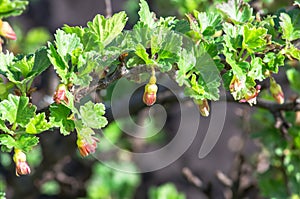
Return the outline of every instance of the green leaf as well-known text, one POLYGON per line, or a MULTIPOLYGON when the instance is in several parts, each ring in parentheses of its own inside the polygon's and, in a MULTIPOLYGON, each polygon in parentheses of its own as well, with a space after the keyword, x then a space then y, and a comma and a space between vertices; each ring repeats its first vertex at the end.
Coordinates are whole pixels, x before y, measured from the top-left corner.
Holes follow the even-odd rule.
POLYGON ((56 32, 55 37, 55 44, 59 55, 66 60, 68 60, 67 56, 71 56, 74 50, 75 50, 78 48, 82 48, 82 44, 80 42, 80 38, 76 37, 78 36, 74 34, 68 34, 66 33, 62 30, 58 29, 56 32))
POLYGON ((7 0, 1 0, 0 3, 0 18, 6 18, 12 16, 17 16, 21 14, 25 10, 27 5, 28 5, 28 1, 23 1, 13 0, 15 1, 7 0))
POLYGON ((8 71, 8 66, 12 65, 14 63, 13 59, 14 61, 14 57, 13 53, 11 53, 7 51, 7 53, 5 54, 2 52, 0 52, 0 69, 1 73, 4 73, 8 71))
POLYGON ((236 49, 242 48, 243 36, 243 32, 241 28, 241 26, 235 26, 232 24, 228 23, 224 23, 223 26, 223 30, 225 33, 224 37, 225 45, 224 43, 224 48, 228 48, 230 52, 231 51, 234 52, 238 51, 236 49))
POLYGON ((268 52, 263 59, 263 62, 266 63, 266 68, 271 71, 275 73, 278 73, 278 67, 280 66, 284 66, 284 64, 285 56, 280 53, 274 54, 276 53, 270 52, 268 52))
POLYGON ((83 37, 85 33, 85 32, 84 28, 77 26, 72 27, 67 25, 63 25, 65 26, 62 28, 64 32, 69 33, 67 34, 72 34, 74 33, 79 39, 80 37, 81 42, 83 41, 83 37))
POLYGON ((168 183, 167 184, 161 185, 162 186, 156 188, 152 187, 149 192, 149 198, 152 199, 184 199, 186 198, 184 194, 178 192, 174 184, 168 183))
POLYGON ((249 53, 258 52, 262 50, 265 46, 266 44, 266 40, 265 38, 267 34, 267 29, 259 27, 260 28, 257 28, 249 24, 248 24, 244 26, 243 39, 242 47, 245 49, 247 49, 249 53))
POLYGON ((103 116, 105 113, 105 107, 103 104, 99 103, 95 104, 90 101, 81 106, 80 109, 80 114, 84 125, 91 128, 98 129, 102 128, 106 126, 108 122, 106 118, 103 116))
POLYGON ((5 120, 10 122, 10 124, 17 124, 21 126, 21 127, 25 127, 29 122, 32 117, 33 119, 36 109, 35 105, 29 104, 29 98, 27 97, 21 96, 21 97, 10 94, 7 100, 0 101, 0 105, 1 119, 5 121, 5 120))
POLYGON ((287 70, 286 75, 287 73, 287 77, 289 81, 291 88, 296 92, 300 94, 300 72, 294 68, 290 68, 292 69, 287 70))
POLYGON ((199 25, 199 29, 198 29, 201 34, 203 34, 203 36, 211 36, 215 34, 216 30, 220 30, 222 26, 222 20, 221 16, 217 13, 213 13, 211 12, 207 13, 203 12, 194 11, 194 15, 199 25))
POLYGON ((74 74, 74 67, 77 63, 73 63, 74 57, 74 52, 79 51, 83 48, 83 46, 80 42, 80 38, 79 38, 74 34, 68 34, 66 33, 62 30, 58 29, 56 32, 55 37, 55 47, 53 44, 49 43, 48 44, 49 47, 48 54, 49 59, 53 65, 57 73, 60 77, 61 78, 63 83, 68 84, 70 80, 70 76, 71 78, 74 74))
POLYGON ((51 124, 47 122, 46 118, 45 113, 42 113, 35 116, 35 117, 30 120, 30 121, 26 126, 26 132, 30 134, 37 134, 47 130, 51 127, 51 124))
POLYGON ((35 52, 34 60, 34 64, 32 70, 30 74, 32 73, 32 77, 33 76, 35 77, 39 75, 49 67, 51 63, 50 62, 49 57, 48 59, 47 48, 45 47, 43 47, 41 48, 35 52))
POLYGON ((248 76, 254 79, 256 79, 260 81, 261 81, 266 78, 265 77, 263 74, 263 62, 261 58, 257 57, 255 57, 255 58, 251 60, 251 65, 250 69, 248 73, 248 76))
POLYGON ((32 81, 33 80, 35 76, 34 75, 35 71, 33 71, 34 61, 34 55, 30 54, 32 55, 24 56, 17 56, 12 64, 7 67, 7 71, 6 75, 9 80, 15 84, 20 90, 22 94, 26 94, 27 90, 30 88, 32 81))
POLYGON ((113 15, 112 17, 107 19, 103 16, 98 14, 99 15, 96 15, 92 22, 88 22, 87 26, 88 26, 90 33, 91 33, 96 36, 97 41, 99 41, 101 46, 105 47, 110 43, 121 33, 125 26, 127 21, 126 13, 123 11, 113 15))
POLYGON ((54 67, 57 73, 60 77, 63 83, 67 84, 68 82, 67 73, 68 69, 68 65, 66 61, 57 53, 55 48, 53 44, 49 43, 48 46, 49 46, 48 55, 50 61, 54 67))
POLYGON ((162 72, 166 72, 170 70, 172 66, 175 62, 178 62, 179 58, 178 53, 179 55, 181 51, 182 41, 182 36, 172 31, 168 31, 161 29, 157 29, 154 33, 153 37, 151 39, 151 44, 152 56, 154 59, 156 55, 158 64, 159 67, 162 72), (153 42, 152 42, 154 38, 159 38, 158 42, 156 43, 155 50, 152 50, 154 46, 153 47, 153 42))
POLYGON ((279 23, 282 29, 283 33, 283 34, 282 38, 288 40, 288 41, 292 41, 300 38, 300 30, 295 30, 295 28, 292 23, 291 19, 289 15, 285 13, 281 13, 280 16, 281 23, 280 21, 279 23))
POLYGON ((14 135, 14 131, 12 131, 8 128, 6 127, 8 126, 6 126, 4 121, 0 120, 0 130, 2 130, 4 132, 8 133, 12 135, 14 135))
POLYGON ((10 135, 6 134, 0 134, 0 145, 2 145, 1 147, 2 151, 3 149, 7 149, 4 151, 9 151, 14 147, 16 146, 16 142, 14 138, 10 135), (2 148, 2 146, 5 146, 5 148, 2 148))
POLYGON ((21 136, 16 139, 16 145, 15 147, 22 150, 22 151, 27 152, 31 151, 33 147, 37 145, 39 142, 39 138, 33 135, 26 134, 22 134, 21 136))
POLYGON ((60 130, 61 134, 65 135, 69 135, 71 131, 73 131, 75 127, 74 121, 72 120, 71 111, 69 108, 61 104, 52 104, 50 107, 50 122, 53 126, 58 127, 60 127, 60 130))
POLYGON ((138 13, 140 18, 139 21, 145 24, 151 29, 156 27, 156 25, 154 19, 154 13, 150 11, 149 7, 146 1, 144 0, 140 0, 139 6, 140 4, 140 9, 138 13))
POLYGON ((294 46, 292 44, 291 46, 286 48, 281 51, 281 53, 289 57, 290 58, 294 58, 298 60, 300 60, 300 50, 294 46))
POLYGON ((149 58, 149 54, 146 51, 145 47, 141 44, 137 44, 135 54, 145 61, 145 64, 150 65, 154 64, 155 62, 155 61, 149 58))
POLYGON ((225 48, 223 52, 226 58, 226 62, 231 66, 234 76, 235 74, 239 79, 244 77, 244 71, 240 67, 235 60, 234 61, 233 55, 230 51, 229 53, 227 48, 225 48))
POLYGON ((196 63, 196 59, 193 53, 188 52, 186 49, 183 49, 181 53, 180 58, 178 63, 178 67, 179 69, 176 74, 176 81, 178 82, 179 86, 181 86, 186 82, 188 78, 187 73, 194 68, 196 63))
POLYGON ((228 3, 223 3, 216 6, 225 16, 228 20, 232 21, 234 24, 238 24, 245 23, 249 21, 252 21, 254 17, 252 16, 253 12, 253 10, 250 6, 250 5, 240 0, 229 0, 228 3))

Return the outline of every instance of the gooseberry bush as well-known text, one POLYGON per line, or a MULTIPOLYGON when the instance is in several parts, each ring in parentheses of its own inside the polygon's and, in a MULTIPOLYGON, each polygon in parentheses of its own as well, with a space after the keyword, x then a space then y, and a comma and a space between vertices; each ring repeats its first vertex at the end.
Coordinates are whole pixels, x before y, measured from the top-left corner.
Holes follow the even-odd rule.
POLYGON ((39 133, 49 133, 57 128, 62 135, 76 134, 76 143, 80 153, 84 157, 95 152, 99 139, 95 137, 95 130, 105 128, 108 123, 105 112, 105 104, 90 99, 81 100, 91 92, 104 90, 117 80, 124 77, 137 82, 142 81, 140 77, 145 76, 147 80, 141 100, 148 106, 153 106, 159 94, 156 75, 166 74, 184 89, 185 97, 192 99, 198 106, 202 116, 210 116, 210 101, 220 101, 220 90, 224 87, 228 92, 227 96, 228 100, 263 108, 268 113, 257 116, 259 118, 271 114, 266 123, 267 130, 263 129, 260 135, 254 134, 261 139, 270 160, 269 169, 258 178, 262 192, 265 196, 283 198, 293 196, 299 198, 298 189, 300 182, 298 166, 299 162, 299 143, 300 103, 297 97, 285 97, 282 86, 278 82, 276 75, 281 67, 286 73, 292 89, 298 94, 300 93, 300 73, 299 68, 300 52, 299 48, 300 30, 300 15, 299 2, 295 1, 291 8, 286 10, 282 9, 273 15, 263 14, 254 10, 248 2, 240 0, 219 1, 206 12, 194 11, 185 14, 184 20, 173 17, 158 17, 151 11, 145 0, 139 0, 139 19, 130 30, 124 30, 128 19, 124 10, 107 18, 98 14, 84 27, 66 25, 56 30, 53 41, 29 54, 15 54, 5 49, 5 41, 19 38, 6 20, 10 17, 20 15, 26 8, 28 1, 6 0, 0 2, 0 31, 1 39, 0 70, 1 74, 0 91, 0 143, 2 152, 12 154, 17 176, 30 174, 31 170, 25 155, 39 145, 39 133), (44 108, 38 109, 32 102, 32 95, 36 90, 32 85, 49 67, 53 67, 60 81, 53 95, 53 102, 44 108), (271 184, 273 172, 278 174, 275 185, 271 184), (276 126, 272 126, 275 120, 276 126))

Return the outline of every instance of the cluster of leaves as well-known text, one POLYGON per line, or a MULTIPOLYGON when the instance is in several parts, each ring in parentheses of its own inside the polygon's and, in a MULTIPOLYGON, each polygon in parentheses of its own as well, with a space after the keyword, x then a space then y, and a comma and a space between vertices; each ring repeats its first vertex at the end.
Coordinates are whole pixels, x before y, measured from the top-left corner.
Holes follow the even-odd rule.
MULTIPOLYGON (((225 88, 230 91, 235 100, 255 104, 260 88, 256 85, 279 71, 279 66, 283 66, 286 59, 293 59, 300 60, 300 52, 295 43, 300 37, 300 26, 299 21, 300 11, 298 7, 287 12, 282 11, 273 16, 265 16, 255 15, 250 5, 244 1, 236 0, 230 0, 226 3, 219 3, 213 12, 201 12, 195 11, 187 16, 187 20, 179 20, 174 17, 156 18, 155 14, 151 12, 145 0, 140 0, 139 20, 130 32, 123 30, 128 20, 125 12, 120 12, 109 18, 97 14, 92 21, 88 22, 86 27, 76 27, 66 26, 57 30, 54 36, 55 41, 29 55, 14 55, 8 52, 0 54, 0 71, 2 79, 0 83, 0 140, 1 150, 9 152, 13 149, 19 149, 25 152, 30 151, 38 142, 37 134, 58 127, 63 135, 68 135, 72 132, 77 132, 77 136, 94 146, 93 140, 94 129, 100 129, 106 126, 105 109, 103 104, 90 101, 80 104, 76 103, 81 100, 76 95, 78 91, 92 87, 98 80, 108 78, 124 68, 128 71, 136 67, 144 67, 146 74, 149 69, 166 73, 173 77, 179 85, 185 87, 185 94, 196 101, 211 100, 218 100, 220 87, 223 79, 225 88), (47 69, 52 65, 60 79, 60 85, 55 95, 55 102, 49 106, 49 115, 43 112, 39 113, 35 105, 30 102, 30 98, 33 91, 32 86, 34 79, 47 69)), ((0 7, 7 11, 0 16, 5 17, 18 15, 24 8, 26 1, 7 1, 0 1, 0 7)), ((297 79, 300 75, 296 69, 290 69, 287 74, 294 88, 300 88, 297 79)), ((158 190, 153 192, 153 196, 159 194, 158 190)))

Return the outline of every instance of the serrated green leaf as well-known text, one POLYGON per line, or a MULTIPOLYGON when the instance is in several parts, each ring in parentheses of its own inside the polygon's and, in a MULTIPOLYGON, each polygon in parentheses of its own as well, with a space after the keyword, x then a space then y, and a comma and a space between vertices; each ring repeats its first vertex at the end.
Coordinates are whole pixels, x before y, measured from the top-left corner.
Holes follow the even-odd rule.
POLYGON ((280 53, 274 54, 276 53, 270 52, 268 52, 263 59, 263 62, 266 63, 266 69, 267 69, 275 73, 278 73, 278 67, 280 66, 284 66, 284 64, 285 56, 280 53))
POLYGON ((244 76, 244 71, 239 66, 235 60, 234 61, 233 55, 230 51, 229 53, 227 48, 225 48, 223 52, 226 58, 226 62, 231 66, 234 76, 235 75, 239 78, 243 78, 244 76))
POLYGON ((160 45, 159 44, 159 48, 157 60, 159 63, 161 60, 163 61, 167 59, 172 64, 178 61, 179 59, 178 54, 180 53, 182 44, 182 36, 179 35, 172 31, 168 31, 166 32, 163 30, 158 32, 160 33, 158 34, 162 34, 162 39, 163 39, 160 45))
POLYGON ((141 44, 137 44, 135 52, 135 54, 145 61, 145 64, 150 65, 155 63, 154 60, 153 60, 149 58, 149 54, 146 51, 145 47, 141 44))
MULTIPOLYGON (((14 138, 10 135, 6 134, 0 134, 0 145, 4 145, 6 150, 7 148, 9 151, 14 147, 16 146, 16 142, 14 138)), ((2 149, 2 146, 1 147, 2 149)))
POLYGON ((261 81, 266 77, 263 74, 263 62, 261 58, 257 57, 255 57, 255 58, 251 60, 251 64, 250 69, 248 73, 248 76, 254 78, 252 79, 256 79, 260 81, 261 81))
POLYGON ((223 3, 216 6, 225 16, 227 19, 231 21, 235 24, 245 23, 253 20, 253 15, 252 17, 253 11, 253 10, 249 5, 248 3, 244 3, 243 1, 239 0, 230 0, 226 3, 223 3))
POLYGON ((80 42, 80 38, 78 37, 74 34, 68 34, 66 33, 62 30, 58 29, 56 32, 55 37, 55 47, 53 44, 49 43, 48 44, 49 47, 48 54, 49 59, 53 65, 57 73, 61 79, 64 84, 68 84, 71 79, 71 77, 75 75, 74 72, 75 65, 78 64, 73 60, 77 61, 77 59, 76 55, 80 54, 76 52, 80 52, 82 50, 83 46, 80 42))
POLYGON ((102 128, 107 125, 108 121, 107 120, 103 115, 105 114, 105 107, 103 104, 99 103, 95 104, 90 101, 80 107, 80 114, 84 125, 91 128, 98 129, 102 128))
POLYGON ((12 65, 14 62, 13 63, 14 57, 13 53, 11 53, 7 51, 5 55, 3 52, 0 52, 0 72, 4 74, 4 73, 8 71, 8 66, 12 65))
POLYGON ((201 34, 203 34, 203 36, 211 36, 215 34, 216 30, 219 30, 222 26, 222 20, 221 16, 217 13, 213 13, 209 12, 209 13, 194 11, 194 15, 199 25, 199 29, 198 29, 201 34))
POLYGON ((265 38, 267 34, 267 29, 259 27, 260 28, 257 28, 249 24, 248 24, 244 26, 243 37, 243 41, 242 45, 245 50, 246 48, 249 53, 258 52, 262 50, 265 46, 266 44, 266 40, 265 38))
POLYGON ((6 126, 4 121, 0 120, 0 130, 2 130, 2 131, 12 135, 14 135, 14 132, 11 130, 6 126))
POLYGON ((71 131, 73 131, 75 127, 74 121, 72 119, 70 113, 71 115, 71 110, 67 107, 61 104, 52 104, 50 107, 50 122, 53 126, 58 127, 60 127, 60 130, 61 134, 65 135, 69 135, 71 131))
POLYGON ((47 130, 50 128, 51 128, 51 124, 47 122, 46 118, 45 113, 40 113, 42 114, 38 114, 33 118, 30 121, 26 126, 26 132, 30 134, 37 134, 47 130))
POLYGON ((34 60, 34 64, 31 72, 34 77, 38 76, 39 75, 49 67, 51 63, 50 62, 49 57, 48 59, 47 48, 45 47, 43 47, 41 48, 35 52, 34 60))
POLYGON ((281 53, 291 58, 296 58, 294 59, 300 60, 300 50, 294 46, 292 44, 291 46, 282 50, 281 53))
POLYGON ((7 0, 2 0, 0 3, 0 18, 6 18, 12 16, 17 16, 21 14, 25 10, 27 5, 28 5, 28 1, 23 1, 13 0, 15 1, 7 0))
POLYGON ((112 17, 107 19, 103 16, 98 14, 99 15, 96 15, 92 22, 88 22, 88 26, 90 33, 91 33, 96 36, 96 38, 100 43, 104 47, 108 45, 110 43, 121 33, 124 28, 127 21, 127 17, 125 12, 123 11, 113 15, 112 17))
POLYGON ((74 34, 68 34, 66 33, 62 30, 58 29, 56 32, 55 37, 55 44, 59 55, 66 60, 68 60, 67 56, 71 56, 74 50, 80 48, 82 49, 83 47, 80 41, 80 38, 76 37, 78 36, 74 34))
POLYGON ((283 34, 282 38, 288 40, 288 41, 292 41, 300 38, 300 30, 295 30, 295 29, 292 23, 291 19, 289 15, 285 13, 281 13, 280 16, 281 23, 280 21, 279 23, 282 29, 283 33, 283 34))
POLYGON ((10 124, 17 124, 21 126, 21 127, 25 127, 29 122, 32 117, 33 119, 36 109, 35 105, 29 104, 29 98, 27 97, 21 96, 21 97, 10 94, 7 100, 0 101, 0 105, 1 119, 5 121, 9 121, 10 124))
POLYGON ((32 70, 34 63, 34 56, 32 55, 30 56, 25 56, 16 61, 11 65, 8 67, 7 76, 10 81, 16 83, 26 83, 27 81, 26 79, 28 75, 32 70))
POLYGON ((144 0, 140 0, 139 6, 140 4, 140 9, 138 13, 140 18, 139 21, 145 24, 150 28, 151 28, 151 29, 156 27, 156 25, 154 19, 154 13, 150 11, 149 7, 146 1, 144 0))
POLYGON ((243 30, 242 32, 241 26, 235 26, 232 24, 228 23, 224 23, 223 26, 223 31, 225 32, 224 39, 225 42, 224 46, 226 47, 223 48, 228 48, 230 52, 231 51, 235 52, 237 51, 236 49, 242 48, 243 34, 243 30))
POLYGON ((39 142, 39 138, 33 135, 26 134, 22 134, 21 136, 16 139, 16 143, 15 147, 22 150, 22 151, 27 152, 31 151, 33 147, 37 145, 39 142))
POLYGON ((233 74, 231 70, 228 71, 222 75, 222 78, 224 86, 226 90, 229 90, 229 86, 231 81, 233 77, 233 74))
POLYGON ((68 79, 66 78, 68 70, 68 65, 61 56, 57 53, 55 48, 53 44, 49 43, 48 44, 49 48, 48 52, 48 56, 50 61, 54 67, 57 73, 60 77, 61 78, 63 83, 67 84, 68 83, 68 79))
POLYGON ((77 26, 72 27, 67 25, 63 25, 65 26, 62 28, 64 32, 68 33, 69 34, 73 34, 73 33, 79 38, 80 38, 81 41, 83 41, 83 37, 85 33, 85 32, 84 28, 77 26))

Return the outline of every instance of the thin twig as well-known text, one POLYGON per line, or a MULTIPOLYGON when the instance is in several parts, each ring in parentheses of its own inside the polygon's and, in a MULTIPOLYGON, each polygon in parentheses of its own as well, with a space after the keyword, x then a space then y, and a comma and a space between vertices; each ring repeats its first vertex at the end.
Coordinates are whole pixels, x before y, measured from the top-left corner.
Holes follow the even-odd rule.
POLYGON ((111 0, 105 0, 106 12, 106 17, 111 17, 112 15, 112 5, 111 0))

